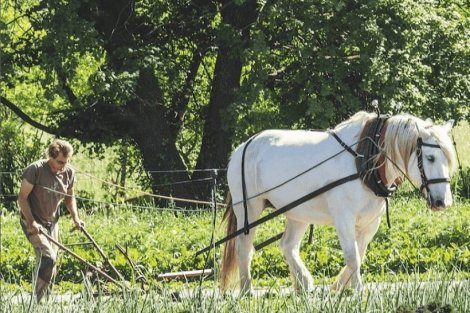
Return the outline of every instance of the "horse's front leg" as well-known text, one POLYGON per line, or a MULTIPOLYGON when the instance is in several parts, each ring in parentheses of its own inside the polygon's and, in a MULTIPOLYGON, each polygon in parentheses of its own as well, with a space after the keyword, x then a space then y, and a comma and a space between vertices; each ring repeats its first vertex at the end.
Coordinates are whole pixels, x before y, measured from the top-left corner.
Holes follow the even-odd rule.
POLYGON ((362 283, 360 275, 361 255, 356 237, 355 224, 355 219, 352 217, 348 219, 341 218, 341 221, 335 222, 336 231, 339 239, 346 265, 340 274, 339 278, 333 287, 337 289, 340 289, 351 283, 351 287, 358 291, 362 289, 362 283))
MULTIPOLYGON (((368 224, 356 230, 356 239, 360 257, 359 270, 360 266, 364 260, 367 247, 370 242, 376 233, 379 227, 381 218, 379 217, 373 220, 368 224)), ((342 270, 334 283, 331 288, 334 290, 338 290, 344 287, 352 285, 351 280, 351 272, 347 264, 342 270)))

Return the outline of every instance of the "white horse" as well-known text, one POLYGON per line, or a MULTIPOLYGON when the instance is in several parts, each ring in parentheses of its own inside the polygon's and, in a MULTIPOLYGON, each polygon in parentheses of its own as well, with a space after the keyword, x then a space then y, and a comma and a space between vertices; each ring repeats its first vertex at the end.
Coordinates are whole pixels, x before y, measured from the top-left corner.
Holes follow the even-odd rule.
MULTIPOLYGON (((270 206, 279 209, 332 182, 357 172, 354 156, 343 148, 330 132, 294 130, 267 130, 254 137, 246 148, 247 142, 243 143, 233 152, 228 168, 227 177, 233 205, 228 207, 225 216, 228 220, 227 234, 233 233, 259 218, 264 208, 270 206), (242 160, 244 164, 247 217, 245 213, 242 178, 242 160)), ((331 288, 338 289, 349 285, 356 290, 362 289, 360 269, 368 245, 378 229, 381 217, 385 211, 385 199, 378 196, 358 178, 340 185, 296 206, 284 213, 287 220, 286 229, 281 239, 280 246, 287 263, 297 290, 312 291, 313 279, 299 255, 300 242, 309 224, 334 225, 342 248, 345 265, 331 288)), ((383 159, 375 166, 384 168, 383 180, 388 188, 406 174, 413 183, 422 186, 423 193, 433 211, 443 210, 452 204, 452 196, 448 180, 455 167, 455 152, 449 133, 453 125, 452 120, 442 125, 433 125, 430 120, 425 121, 410 115, 398 115, 388 118, 380 144, 381 148, 376 160, 383 159), (418 144, 421 137, 424 144, 418 144)), ((251 293, 251 282, 250 265, 254 251, 253 244, 256 227, 226 243, 221 268, 221 288, 225 291, 238 265, 241 294, 251 293)), ((338 125, 333 131, 346 145, 351 145, 353 151, 367 122, 375 119, 376 114, 359 112, 350 119, 338 125)))

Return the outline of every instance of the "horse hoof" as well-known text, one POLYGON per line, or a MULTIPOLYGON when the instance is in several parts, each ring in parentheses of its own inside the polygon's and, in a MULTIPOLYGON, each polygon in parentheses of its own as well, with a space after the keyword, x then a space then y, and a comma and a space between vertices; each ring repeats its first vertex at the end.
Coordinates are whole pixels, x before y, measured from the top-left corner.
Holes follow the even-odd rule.
POLYGON ((330 286, 330 290, 333 291, 338 291, 343 287, 345 286, 341 286, 338 282, 336 282, 334 283, 330 286))

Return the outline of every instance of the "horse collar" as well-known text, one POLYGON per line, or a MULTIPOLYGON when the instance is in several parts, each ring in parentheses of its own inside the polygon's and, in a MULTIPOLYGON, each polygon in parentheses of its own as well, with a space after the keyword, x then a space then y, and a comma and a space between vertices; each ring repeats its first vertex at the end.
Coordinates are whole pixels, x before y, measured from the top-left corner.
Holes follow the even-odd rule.
POLYGON ((388 186, 385 173, 385 159, 382 155, 377 159, 377 155, 379 155, 381 146, 386 132, 388 116, 386 115, 379 115, 377 118, 366 123, 361 134, 360 141, 355 152, 361 157, 356 157, 356 166, 359 174, 365 184, 373 191, 376 196, 388 198, 397 190, 397 184, 393 183, 392 188, 388 186))

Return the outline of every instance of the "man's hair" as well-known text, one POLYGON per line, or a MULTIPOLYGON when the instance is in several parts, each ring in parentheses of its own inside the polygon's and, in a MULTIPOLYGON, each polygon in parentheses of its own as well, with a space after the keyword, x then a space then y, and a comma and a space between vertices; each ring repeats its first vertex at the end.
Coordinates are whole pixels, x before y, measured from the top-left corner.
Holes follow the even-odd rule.
POLYGON ((73 154, 73 148, 70 143, 64 140, 58 139, 54 139, 49 145, 46 151, 46 156, 49 157, 54 158, 54 159, 58 157, 59 153, 62 153, 64 157, 71 157, 73 154))

